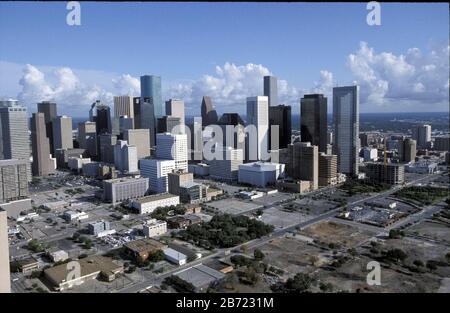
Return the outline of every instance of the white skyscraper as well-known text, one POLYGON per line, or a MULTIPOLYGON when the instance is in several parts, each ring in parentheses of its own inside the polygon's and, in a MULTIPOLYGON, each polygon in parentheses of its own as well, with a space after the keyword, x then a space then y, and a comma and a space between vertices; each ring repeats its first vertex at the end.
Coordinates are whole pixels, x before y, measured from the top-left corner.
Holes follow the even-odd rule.
POLYGON ((358 176, 359 146, 359 86, 347 86, 345 87, 337 87, 333 88, 333 111, 334 133, 334 137, 333 154, 338 155, 338 172, 354 176, 358 176))
POLYGON ((138 171, 138 167, 137 150, 136 146, 132 145, 128 145, 127 141, 122 140, 118 140, 114 148, 114 162, 117 169, 121 171, 125 171, 129 173, 134 173, 138 171))
POLYGON ((246 149, 247 160, 255 161, 256 160, 267 160, 268 156, 269 110, 268 96, 247 97, 247 126, 252 125, 256 126, 256 134, 248 133, 246 149))
POLYGON ((411 137, 416 140, 417 144, 417 147, 423 149, 430 148, 431 140, 431 125, 423 124, 425 125, 420 125, 415 128, 413 128, 412 132, 413 136, 411 137))
POLYGON ((187 134, 181 134, 161 133, 156 135, 156 158, 160 159, 173 160, 175 161, 175 169, 182 169, 186 171, 188 170, 188 155, 187 134))
POLYGON ((172 172, 175 168, 175 160, 150 159, 143 159, 139 161, 141 176, 149 179, 149 191, 156 193, 163 193, 168 191, 168 181, 167 174, 172 172))

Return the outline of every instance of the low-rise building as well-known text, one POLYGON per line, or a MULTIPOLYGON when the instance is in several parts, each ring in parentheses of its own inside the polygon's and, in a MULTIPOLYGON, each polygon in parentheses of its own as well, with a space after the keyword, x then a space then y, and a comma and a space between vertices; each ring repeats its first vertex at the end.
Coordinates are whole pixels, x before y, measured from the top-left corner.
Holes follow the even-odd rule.
POLYGON ((145 237, 149 238, 164 235, 167 231, 167 222, 154 219, 152 219, 148 221, 143 226, 143 230, 145 237))
POLYGON ((193 173, 196 176, 204 177, 209 175, 210 171, 210 165, 203 163, 198 163, 196 164, 188 164, 188 171, 189 173, 193 173))
POLYGON ((171 248, 167 248, 163 250, 163 251, 167 260, 171 262, 180 266, 186 264, 187 262, 187 256, 182 253, 175 250, 171 248))
POLYGON ((150 238, 142 239, 131 241, 124 244, 127 253, 131 255, 135 258, 143 261, 147 260, 149 256, 159 250, 164 250, 168 246, 160 242, 150 238))
POLYGON ((167 219, 167 224, 169 228, 178 229, 185 229, 189 226, 195 224, 201 223, 202 219, 198 216, 193 214, 187 214, 183 215, 180 215, 172 217, 167 219))
POLYGON ((161 194, 152 195, 137 199, 133 200, 131 204, 132 208, 133 208, 139 211, 139 214, 148 214, 153 212, 156 208, 160 207, 175 206, 180 204, 180 197, 176 195, 173 195, 169 193, 163 193, 161 194))
POLYGON ((69 210, 65 212, 64 212, 62 217, 67 221, 78 221, 87 219, 89 216, 88 214, 82 211, 77 211, 69 210))
POLYGON ((59 251, 56 251, 49 253, 49 256, 52 261, 56 263, 57 262, 61 262, 67 260, 69 257, 68 253, 66 251, 62 250, 57 250, 59 251))
POLYGON ((427 160, 426 161, 424 160, 425 161, 420 161, 418 162, 405 165, 405 171, 409 173, 427 174, 431 174, 435 172, 436 171, 438 167, 438 163, 427 160))
POLYGON ((109 221, 107 221, 101 220, 103 221, 98 221, 89 223, 88 225, 88 229, 89 233, 96 236, 105 231, 109 231, 110 229, 110 225, 109 221))
POLYGON ((69 157, 68 160, 68 165, 69 169, 78 173, 80 173, 82 170, 84 164, 92 163, 90 158, 76 157, 69 157))
POLYGON ((101 278, 107 281, 111 281, 115 279, 118 274, 123 273, 123 266, 116 264, 112 259, 102 256, 91 256, 72 262, 77 262, 76 265, 71 265, 71 263, 58 265, 44 270, 44 274, 47 280, 53 285, 55 290, 60 291, 66 290, 78 285, 80 285, 91 279, 101 278), (80 275, 69 275, 75 266, 79 267, 80 271, 80 275))
POLYGON ((238 179, 240 183, 243 183, 259 187, 265 187, 269 184, 275 184, 278 180, 284 176, 284 164, 267 162, 253 162, 239 165, 238 179))

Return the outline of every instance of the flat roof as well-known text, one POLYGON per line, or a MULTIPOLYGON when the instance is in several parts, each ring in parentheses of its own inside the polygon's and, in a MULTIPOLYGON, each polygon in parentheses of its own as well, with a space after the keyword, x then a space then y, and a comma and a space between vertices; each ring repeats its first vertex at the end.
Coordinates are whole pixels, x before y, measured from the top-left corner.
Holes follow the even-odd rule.
POLYGON ((226 275, 202 264, 197 265, 182 271, 174 274, 184 280, 192 284, 194 287, 199 288, 206 286, 215 281, 223 278, 226 275))
POLYGON ((161 250, 167 247, 166 245, 156 240, 149 238, 143 238, 145 239, 141 239, 128 242, 124 244, 128 249, 133 250, 133 251, 138 253, 142 252, 146 252, 156 250, 161 250))
POLYGON ((133 202, 139 203, 141 204, 156 201, 166 199, 175 198, 179 198, 179 196, 168 193, 163 193, 159 194, 151 195, 140 198, 133 200, 133 202))

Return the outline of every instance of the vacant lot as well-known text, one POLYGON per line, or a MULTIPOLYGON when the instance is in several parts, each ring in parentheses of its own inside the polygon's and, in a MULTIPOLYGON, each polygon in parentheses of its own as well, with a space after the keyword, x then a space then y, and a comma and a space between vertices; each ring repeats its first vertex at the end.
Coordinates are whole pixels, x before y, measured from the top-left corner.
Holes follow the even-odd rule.
POLYGON ((332 244, 340 246, 344 248, 350 248, 368 239, 375 234, 366 230, 362 230, 354 226, 349 225, 332 221, 325 221, 317 224, 312 225, 300 232, 300 233, 310 237, 321 243, 328 245, 332 244))
POLYGON ((446 243, 450 243, 450 229, 449 225, 441 222, 427 221, 421 221, 421 222, 407 229, 407 234, 413 235, 427 238, 440 241, 446 243))
POLYGON ((410 187, 404 188, 393 194, 398 198, 413 201, 413 202, 424 205, 430 205, 438 202, 444 199, 449 196, 449 192, 448 188, 444 188, 427 186, 414 186, 410 187))

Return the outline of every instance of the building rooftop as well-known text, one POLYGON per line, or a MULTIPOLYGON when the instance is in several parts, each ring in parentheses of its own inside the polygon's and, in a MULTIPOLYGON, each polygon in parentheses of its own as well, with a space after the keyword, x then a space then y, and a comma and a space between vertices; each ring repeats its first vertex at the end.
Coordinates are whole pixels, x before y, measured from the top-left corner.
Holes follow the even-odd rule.
POLYGON ((174 274, 180 278, 192 284, 196 288, 201 288, 207 286, 211 283, 224 277, 225 277, 225 274, 201 264, 200 264, 174 274))
POLYGON ((265 162, 257 161, 259 162, 255 162, 242 164, 239 165, 239 169, 251 170, 258 171, 271 171, 276 170, 277 167, 281 165, 279 163, 265 162))
POLYGON ((174 198, 175 196, 176 198, 180 197, 169 193, 162 193, 160 194, 150 195, 132 201, 141 204, 166 199, 174 198))
POLYGON ((160 242, 150 238, 146 238, 137 240, 125 243, 125 246, 129 249, 137 253, 146 252, 156 250, 162 250, 167 247, 166 245, 160 242))

